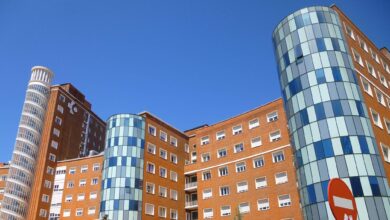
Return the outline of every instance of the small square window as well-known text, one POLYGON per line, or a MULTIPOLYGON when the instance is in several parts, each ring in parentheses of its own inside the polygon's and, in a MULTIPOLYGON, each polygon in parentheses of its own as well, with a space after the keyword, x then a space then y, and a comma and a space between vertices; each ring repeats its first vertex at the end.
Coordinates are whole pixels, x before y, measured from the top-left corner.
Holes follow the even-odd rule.
POLYGON ((267 198, 263 199, 261 199, 257 201, 258 206, 258 210, 260 211, 264 211, 270 209, 269 199, 267 198))
POLYGON ((371 112, 372 118, 374 124, 379 127, 382 128, 383 128, 381 120, 379 115, 375 110, 371 109, 370 108, 371 112))
POLYGON ((219 176, 227 176, 228 174, 228 167, 223 167, 219 168, 219 176))
POLYGON ((267 186, 267 181, 265 176, 263 177, 256 178, 255 183, 256 189, 258 189, 263 188, 267 186))
POLYGON ((226 135, 225 136, 225 131, 220 131, 216 133, 216 138, 217 140, 221 140, 225 139, 226 135))
POLYGON ((262 142, 261 137, 254 137, 256 138, 252 138, 251 141, 251 147, 253 148, 258 147, 262 145, 262 142))
POLYGON ((279 130, 274 132, 273 132, 269 134, 270 138, 270 142, 272 142, 279 141, 281 138, 281 134, 279 130))
POLYGON ((232 133, 233 135, 237 135, 242 133, 242 125, 236 125, 238 126, 234 126, 232 129, 232 133))
POLYGON ((76 172, 76 168, 75 167, 71 167, 69 170, 69 174, 75 174, 76 172))
POLYGON ((61 125, 62 123, 62 119, 60 117, 56 116, 55 118, 55 122, 57 125, 61 125))
POLYGON ((153 194, 155 193, 155 184, 153 183, 146 182, 146 193, 153 194))
POLYGON ((159 206, 158 211, 158 213, 159 217, 164 218, 166 218, 167 211, 165 210, 167 210, 166 207, 163 207, 159 206))
POLYGON ((385 126, 388 134, 390 134, 390 120, 389 120, 385 118, 384 117, 385 126))
POLYGON ((374 78, 378 78, 377 77, 375 70, 371 64, 366 61, 367 69, 368 67, 368 71, 374 78))
POLYGON ((80 171, 82 173, 86 173, 88 170, 88 165, 82 165, 80 171))
POLYGON ((385 77, 386 76, 384 76, 379 73, 378 73, 380 80, 381 83, 384 87, 389 88, 388 85, 388 83, 385 77))
POLYGON ((178 199, 178 192, 175 190, 171 189, 170 192, 170 199, 177 201, 178 199))
POLYGON ((85 200, 85 194, 83 193, 81 193, 77 195, 77 201, 81 201, 85 200))
POLYGON ((205 145, 209 144, 210 142, 209 136, 205 136, 201 138, 201 144, 202 146, 205 145))
POLYGON ((53 131, 53 135, 57 137, 61 136, 60 135, 60 130, 59 130, 56 128, 54 128, 53 131))
POLYGON ((249 191, 248 190, 248 182, 244 181, 242 182, 237 183, 237 193, 241 193, 249 191))
POLYGON ((204 189, 203 192, 202 197, 203 195, 203 199, 208 199, 212 197, 212 189, 204 189))
POLYGON ((210 158, 210 153, 203 153, 201 158, 202 160, 202 162, 206 162, 210 160, 211 156, 210 158))
POLYGON ((220 196, 225 196, 230 194, 230 188, 227 186, 223 186, 221 187, 220 188, 220 196))
POLYGON ((282 207, 291 206, 291 200, 290 195, 280 195, 282 196, 278 196, 279 207, 282 207))
POLYGON ((147 146, 147 152, 155 155, 156 153, 156 146, 154 144, 148 143, 147 146))
POLYGON ((178 141, 177 138, 176 138, 172 136, 170 136, 170 144, 175 147, 179 146, 178 145, 178 141))
POLYGON ((227 151, 224 147, 223 149, 218 149, 218 155, 217 153, 218 158, 226 157, 227 155, 227 151))
POLYGON ((167 188, 165 187, 159 186, 159 196, 162 197, 167 197, 167 188))
POLYGON ((154 215, 154 206, 153 204, 145 203, 145 214, 148 215, 154 215))
POLYGON ((253 160, 253 164, 254 168, 259 168, 264 166, 264 159, 261 155, 261 157, 254 158, 253 160))
POLYGON ((167 142, 168 140, 168 136, 166 132, 162 131, 160 131, 160 140, 167 142))
POLYGON ((236 166, 236 171, 237 173, 244 172, 246 170, 246 166, 245 162, 239 162, 241 163, 237 163, 236 166))
POLYGON ((276 111, 268 114, 267 115, 267 122, 271 122, 279 120, 278 119, 278 112, 276 111))
POLYGON ((384 160, 389 163, 390 163, 390 150, 389 146, 386 145, 382 143, 380 143, 384 157, 384 160))
POLYGON ((257 119, 254 119, 250 121, 249 122, 249 129, 252 129, 258 127, 260 125, 259 120, 260 119, 255 118, 257 119))
POLYGON ((166 160, 167 160, 168 153, 167 152, 167 151, 161 148, 160 149, 160 157, 166 160))
POLYGON ((354 49, 352 49, 352 52, 355 63, 356 61, 360 66, 364 67, 364 65, 361 55, 354 49))
POLYGON ((51 142, 51 147, 55 149, 58 149, 58 142, 53 140, 51 142))
POLYGON ((64 112, 64 108, 60 105, 57 106, 57 112, 58 110, 61 114, 62 113, 64 112))
POLYGON ((213 218, 213 209, 211 208, 205 208, 203 211, 203 215, 204 219, 213 218))
POLYGON ((177 164, 178 162, 178 158, 176 154, 171 153, 170 155, 170 159, 172 163, 177 164))
POLYGON ((153 135, 151 136, 156 136, 157 132, 156 127, 152 126, 153 125, 148 125, 148 130, 149 134, 153 135))
POLYGON ((211 178, 211 172, 210 171, 206 171, 202 173, 202 176, 203 180, 210 180, 211 178))
POLYGON ((239 204, 239 212, 242 213, 249 213, 250 211, 250 207, 248 202, 244 202, 244 203, 239 204))
POLYGON ((377 100, 379 103, 386 107, 386 103, 384 95, 382 92, 376 89, 375 89, 377 100))
POLYGON ((171 220, 177 220, 178 218, 178 210, 172 209, 170 209, 170 216, 171 220))
POLYGON ((240 144, 236 144, 234 147, 234 153, 238 153, 243 151, 244 149, 244 144, 242 143, 238 143, 240 144))
POLYGON ((159 170, 160 177, 167 178, 167 169, 163 167, 160 167, 159 170))
POLYGON ((90 192, 89 199, 92 200, 96 199, 97 197, 97 192, 90 192))
POLYGON ((231 207, 229 206, 222 206, 221 209, 221 216, 230 216, 231 214, 231 207))
POLYGON ((175 182, 179 181, 178 180, 178 176, 176 172, 172 171, 170 171, 170 179, 175 182))
POLYGON ((280 184, 288 182, 287 172, 281 172, 276 174, 275 175, 275 182, 276 184, 280 184))
POLYGON ((284 152, 283 151, 280 151, 276 152, 272 154, 273 156, 273 162, 276 163, 281 162, 285 160, 284 152))
POLYGON ((370 95, 371 96, 373 96, 373 92, 372 91, 371 86, 368 81, 362 78, 361 79, 364 91, 370 95))
POLYGON ((55 162, 56 160, 56 155, 55 155, 51 153, 49 155, 49 160, 55 162))

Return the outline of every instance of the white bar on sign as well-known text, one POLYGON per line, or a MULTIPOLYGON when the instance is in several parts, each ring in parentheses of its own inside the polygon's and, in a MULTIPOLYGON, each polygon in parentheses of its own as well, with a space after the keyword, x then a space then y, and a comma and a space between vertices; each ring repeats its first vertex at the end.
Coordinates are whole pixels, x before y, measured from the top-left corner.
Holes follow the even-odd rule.
POLYGON ((337 207, 353 210, 354 209, 353 206, 352 200, 347 199, 335 196, 333 196, 334 204, 337 207))

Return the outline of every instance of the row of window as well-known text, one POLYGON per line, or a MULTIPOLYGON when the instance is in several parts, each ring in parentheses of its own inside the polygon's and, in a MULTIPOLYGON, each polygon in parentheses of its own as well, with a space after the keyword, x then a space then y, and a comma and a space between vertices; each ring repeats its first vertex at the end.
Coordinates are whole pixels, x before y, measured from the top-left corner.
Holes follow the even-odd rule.
MULTIPOLYGON (((155 174, 156 168, 155 164, 150 162, 147 162, 146 171, 149 173, 155 174)), ((164 178, 168 178, 168 169, 164 167, 160 166, 159 167, 159 176, 164 178)), ((170 173, 170 180, 177 182, 178 180, 178 176, 177 172, 171 170, 170 173)))
MULTIPOLYGON (((155 184, 151 182, 146 182, 146 193, 155 195, 156 188, 155 184)), ((168 188, 163 186, 158 186, 158 196, 165 198, 169 197, 168 196, 168 188)), ((169 198, 176 201, 178 200, 178 191, 173 189, 170 189, 169 192, 170 192, 170 196, 169 198)))
MULTIPOLYGON (((85 199, 85 193, 79 193, 78 195, 77 193, 77 197, 76 201, 84 201, 85 199)), ((91 200, 95 200, 97 197, 97 192, 90 192, 89 195, 89 199, 91 200)), ((65 200, 63 201, 68 202, 72 202, 73 200, 73 195, 71 194, 65 196, 65 200)))
MULTIPOLYGON (((389 107, 390 109, 390 97, 389 99, 388 97, 386 102, 386 98, 383 92, 382 92, 374 86, 375 94, 376 92, 376 97, 377 101, 385 107, 389 107)), ((361 78, 362 83, 364 91, 368 94, 373 97, 373 91, 369 82, 363 78, 361 78)))
MULTIPOLYGON (((96 211, 96 207, 88 207, 87 214, 88 215, 95 215, 96 211)), ((82 208, 76 208, 75 216, 83 216, 84 214, 84 209, 82 208)), ((65 209, 62 216, 65 217, 70 217, 71 215, 71 209, 65 209)))
MULTIPOLYGON (((152 144, 153 143, 148 143, 147 146, 147 152, 155 155, 157 150, 156 145, 152 144)), ((162 148, 160 148, 159 151, 159 157, 165 160, 168 160, 168 151, 162 148)), ((170 161, 175 164, 179 163, 178 162, 178 158, 176 154, 170 153, 170 161)))
MULTIPOLYGON (((155 126, 149 124, 148 127, 148 132, 150 135, 157 136, 157 130, 155 126)), ((168 136, 167 132, 160 130, 159 136, 160 140, 165 141, 163 142, 168 142, 168 136)), ((170 145, 175 146, 173 147, 178 147, 178 139, 176 137, 170 136, 169 140, 170 145)))
MULTIPOLYGON (((278 163, 284 161, 285 159, 284 151, 279 151, 272 153, 272 157, 273 163, 278 163)), ((264 163, 264 158, 265 157, 261 156, 253 159, 253 166, 254 168, 258 168, 264 166, 265 162, 264 163)), ((246 171, 246 162, 240 162, 236 163, 235 168, 236 173, 238 173, 246 171)), ((229 175, 228 166, 222 166, 224 167, 219 167, 218 170, 219 177, 225 176, 229 175)), ((211 172, 209 169, 208 171, 204 171, 202 174, 202 180, 210 180, 211 178, 211 172)))
MULTIPOLYGON (((268 210, 270 209, 270 205, 269 198, 265 198, 257 200, 257 210, 262 211, 268 210)), ((278 200, 279 207, 284 207, 291 206, 291 200, 290 195, 286 194, 288 195, 281 195, 277 196, 278 200)), ((250 211, 250 203, 248 202, 244 202, 239 204, 238 209, 240 214, 249 213, 250 211)), ((230 205, 225 205, 220 207, 220 216, 230 216, 232 212, 232 209, 230 205)), ((205 219, 214 217, 214 213, 213 208, 206 208, 204 209, 203 210, 203 218, 205 219)))
MULTIPOLYGON (((268 114, 267 115, 267 122, 272 122, 277 120, 278 118, 278 112, 276 111, 268 114)), ((251 120, 248 123, 248 128, 251 129, 261 126, 258 118, 255 119, 251 120)), ((232 135, 237 135, 242 133, 243 131, 243 127, 241 124, 232 127, 232 135)), ((215 138, 217 141, 225 139, 226 135, 225 129, 217 132, 215 138)), ((200 144, 202 145, 206 145, 210 143, 210 136, 205 136, 200 139, 200 144)))
MULTIPOLYGON (((91 178, 90 186, 91 185, 95 185, 99 184, 99 178, 95 177, 97 178, 91 178)), ((79 182, 79 187, 85 187, 87 184, 87 180, 85 179, 80 179, 79 182)), ((67 188, 74 188, 75 184, 74 180, 69 180, 67 183, 67 188)))
MULTIPOLYGON (((155 206, 154 204, 146 203, 145 206, 145 213, 146 215, 150 215, 154 216, 155 214, 155 206)), ((167 208, 162 206, 158 206, 158 217, 163 218, 167 218, 167 214, 168 210, 167 208)), ((170 209, 170 213, 168 218, 172 220, 177 220, 178 218, 178 210, 174 209, 170 209)))
POLYGON ((390 163, 390 147, 382 143, 380 143, 384 157, 384 160, 389 163, 390 163))
MULTIPOLYGON (((371 108, 370 109, 371 114, 372 118, 372 119, 375 125, 382 129, 383 129, 383 127, 382 120, 378 112, 371 108)), ((385 129, 386 129, 388 134, 390 134, 390 120, 385 118, 383 118, 384 123, 385 125, 385 129)))

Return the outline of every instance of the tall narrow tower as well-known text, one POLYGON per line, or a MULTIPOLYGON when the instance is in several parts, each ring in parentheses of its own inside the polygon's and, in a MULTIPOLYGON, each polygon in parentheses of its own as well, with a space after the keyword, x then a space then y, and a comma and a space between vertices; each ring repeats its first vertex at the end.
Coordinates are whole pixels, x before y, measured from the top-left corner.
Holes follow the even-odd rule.
POLYGON ((48 68, 40 66, 36 66, 32 68, 32 74, 28 86, 22 113, 19 125, 11 163, 1 211, 0 218, 6 220, 21 220, 26 218, 28 208, 31 189, 35 168, 38 150, 41 140, 43 127, 47 105, 50 93, 50 89, 53 73, 48 68))

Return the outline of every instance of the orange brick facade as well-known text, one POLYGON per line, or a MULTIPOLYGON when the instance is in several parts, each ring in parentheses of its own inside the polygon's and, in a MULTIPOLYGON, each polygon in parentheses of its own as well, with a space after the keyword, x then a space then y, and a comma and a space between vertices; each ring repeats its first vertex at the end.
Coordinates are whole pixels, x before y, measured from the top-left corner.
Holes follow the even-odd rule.
POLYGON ((5 163, 0 163, 0 209, 1 207, 1 202, 3 199, 4 194, 4 190, 6 183, 8 173, 9 169, 9 165, 5 163))

